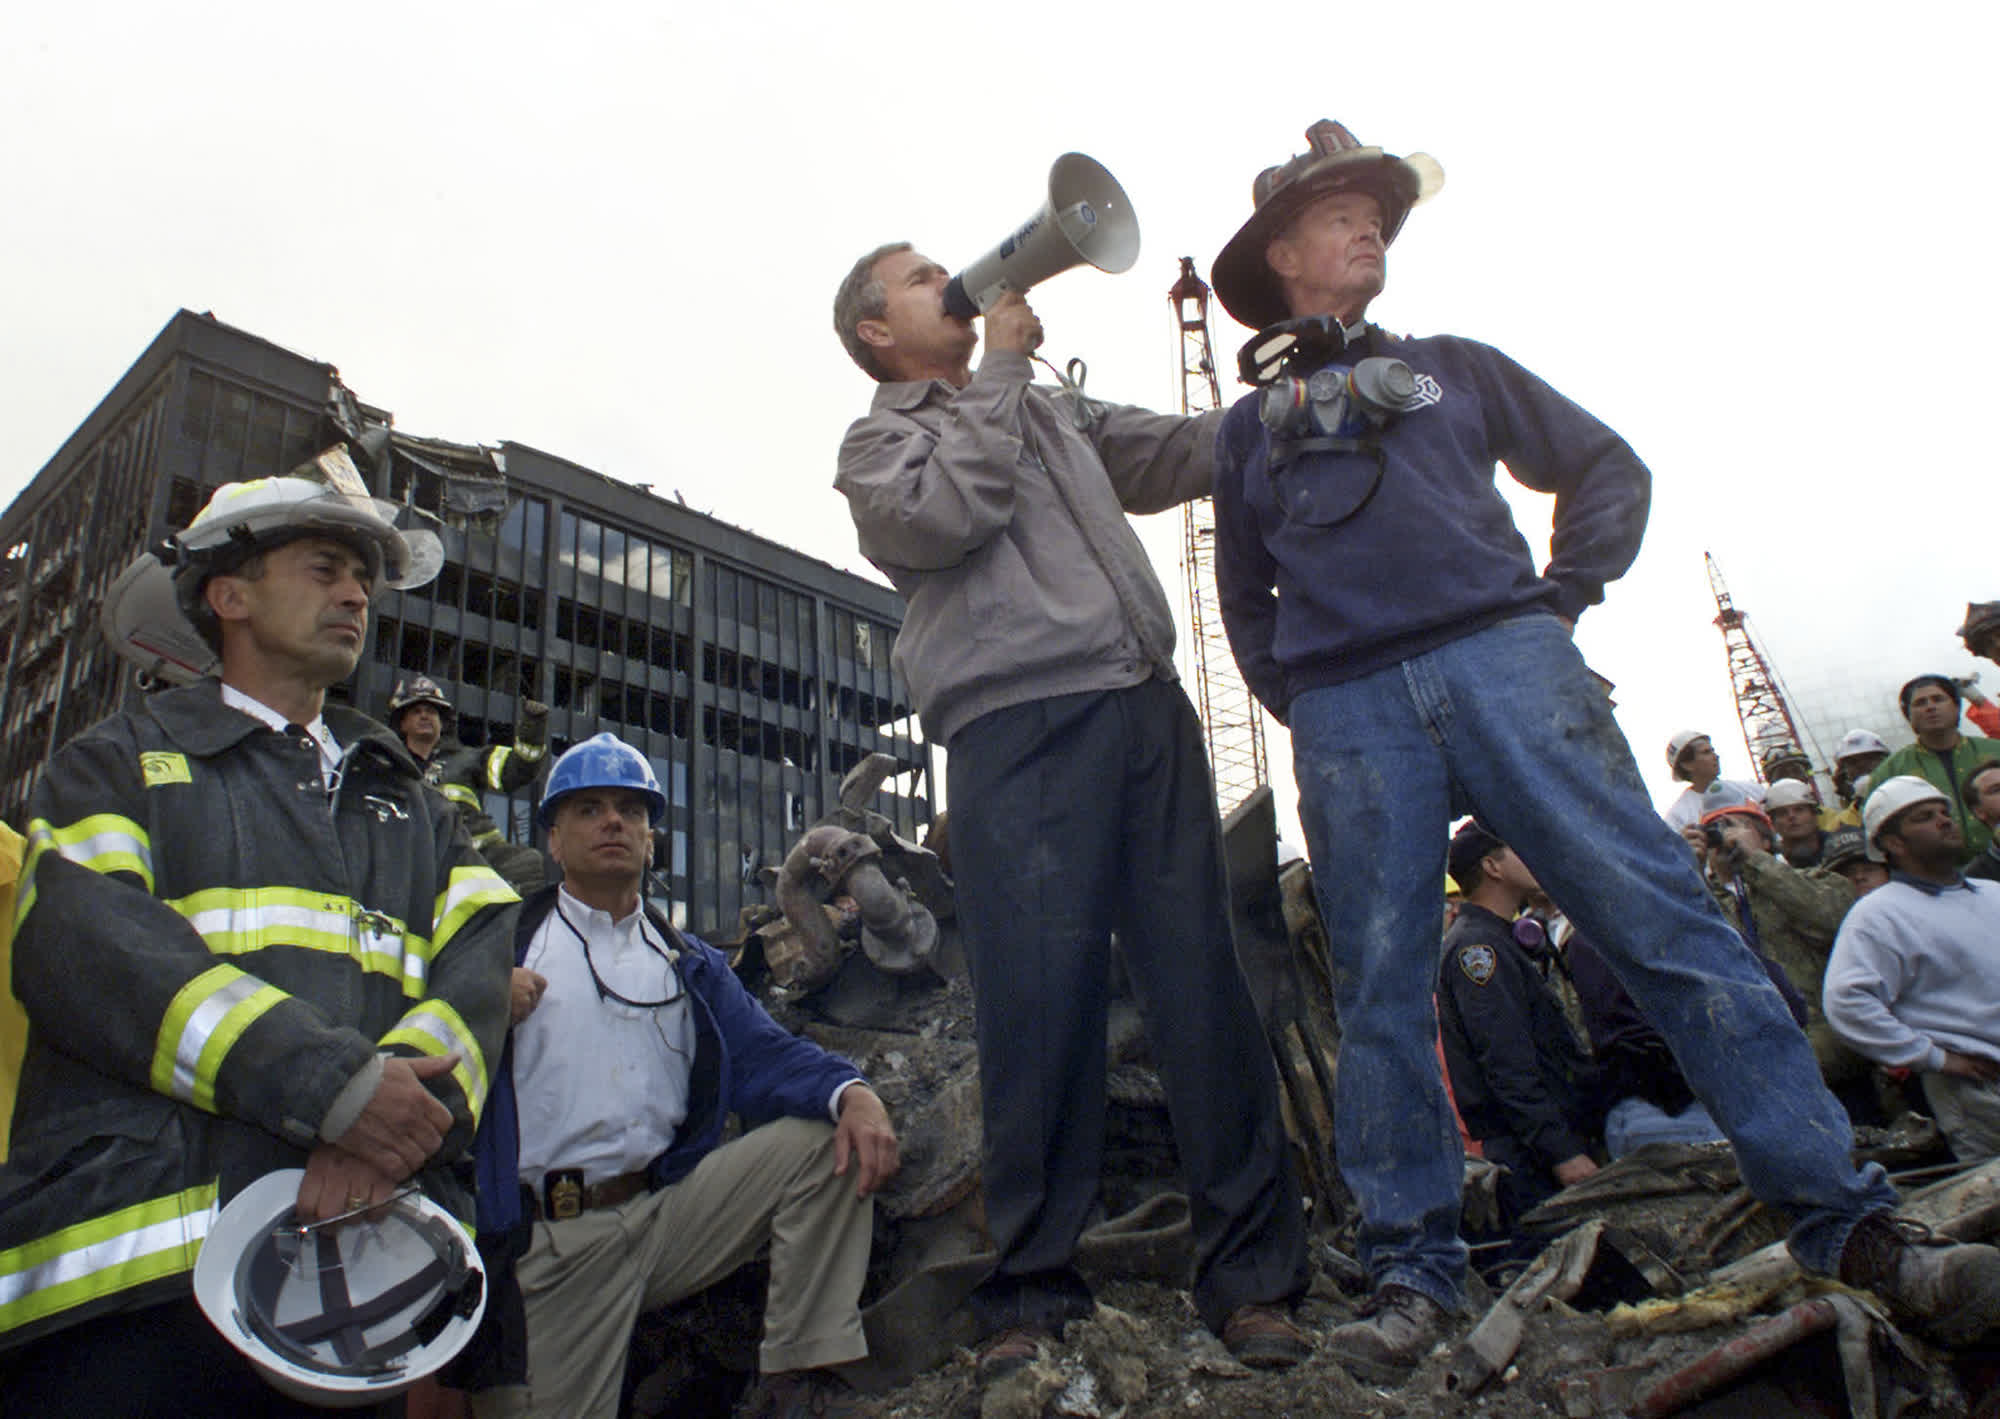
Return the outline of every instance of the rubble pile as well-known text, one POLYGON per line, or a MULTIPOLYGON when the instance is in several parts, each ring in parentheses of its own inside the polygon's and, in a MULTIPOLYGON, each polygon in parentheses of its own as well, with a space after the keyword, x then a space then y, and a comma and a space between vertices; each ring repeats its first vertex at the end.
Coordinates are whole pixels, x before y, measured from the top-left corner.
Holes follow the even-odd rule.
MULTIPOLYGON (((1545 1248, 1475 1244, 1472 1309, 1400 1389, 1373 1389, 1320 1355, 1287 1372, 1253 1371, 1236 1362, 1196 1319, 1181 1287, 1189 1267, 1188 1226, 1164 1104, 1130 991, 1121 989, 1112 1015, 1109 1132, 1100 1222, 1087 1232, 1077 1260, 1099 1295, 1098 1309, 1026 1368, 982 1393, 973 1378, 970 1323, 959 1305, 988 1267, 979 1188, 979 1107, 971 992, 955 937, 947 865, 926 848, 901 840, 863 806, 876 785, 863 764, 836 814, 806 832, 781 873, 783 910, 747 913, 735 964, 781 1022, 856 1060, 890 1108, 902 1139, 903 1171, 878 1198, 875 1261, 863 1305, 872 1358, 850 1376, 885 1419, 1136 1419, 1146 1416, 1566 1416, 1729 1416, 1850 1415, 1876 1419, 2000 1419, 2000 1351, 1940 1351, 1898 1328, 1870 1296, 1800 1274, 1783 1247, 1785 1220, 1749 1197, 1727 1146, 1649 1145, 1552 1198, 1527 1219, 1545 1248)), ((1230 851, 1240 947, 1284 1086, 1295 1153, 1312 1209, 1314 1283, 1298 1319, 1314 1335, 1354 1318, 1368 1283, 1352 1254, 1353 1209, 1339 1186, 1332 1150, 1331 1079, 1337 1032, 1327 1007, 1324 941, 1302 865, 1278 874, 1265 809, 1249 805, 1248 828, 1232 814, 1230 851)), ((632 1414, 721 1415, 754 1367, 762 1278, 752 1269, 686 1306, 645 1318, 634 1341, 632 1414)), ((1880 1162, 1908 1193, 1906 1212, 1961 1240, 2000 1233, 2000 1162, 1970 1171, 1953 1165, 1933 1124, 1911 1115, 1891 1128, 1858 1131, 1860 1157, 1880 1162)), ((1491 1206, 1496 1169, 1477 1159, 1467 1162, 1467 1229, 1491 1206)))

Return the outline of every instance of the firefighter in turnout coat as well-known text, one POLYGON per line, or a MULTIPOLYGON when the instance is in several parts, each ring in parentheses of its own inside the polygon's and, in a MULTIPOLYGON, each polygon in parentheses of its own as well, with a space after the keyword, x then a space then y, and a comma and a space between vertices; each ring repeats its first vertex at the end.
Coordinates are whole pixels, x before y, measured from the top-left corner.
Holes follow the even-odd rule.
POLYGON ((300 1217, 319 1220, 385 1201, 409 1180, 468 1220, 471 1196, 452 1168, 468 1152, 506 1026, 515 894, 474 851, 453 807, 429 790, 401 742, 374 721, 321 700, 359 659, 371 590, 435 574, 422 534, 399 533, 390 507, 293 475, 224 486, 178 540, 175 567, 137 564, 112 590, 190 620, 221 654, 222 677, 163 692, 81 734, 52 758, 31 801, 27 859, 18 893, 11 987, 26 1011, 27 1041, 0 1183, 0 1413, 245 1414, 307 1413, 263 1383, 194 1308, 188 1276, 218 1207, 264 1173, 303 1166, 300 1217))

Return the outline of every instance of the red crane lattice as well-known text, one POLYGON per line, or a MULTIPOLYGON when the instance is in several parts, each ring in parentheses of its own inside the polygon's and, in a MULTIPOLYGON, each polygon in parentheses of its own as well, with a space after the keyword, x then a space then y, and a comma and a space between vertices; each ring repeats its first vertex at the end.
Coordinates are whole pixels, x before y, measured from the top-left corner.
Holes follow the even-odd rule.
MULTIPOLYGON (((1221 616, 1214 570, 1214 518, 1212 500, 1203 498, 1184 504, 1183 583, 1186 598, 1196 707, 1204 729, 1220 813, 1225 816, 1269 779, 1261 708, 1242 680, 1229 647, 1221 616)), ((1222 407, 1208 324, 1209 287, 1198 277, 1192 258, 1182 257, 1180 276, 1169 292, 1178 334, 1182 413, 1195 414, 1222 407)))
POLYGON ((1765 760, 1782 747, 1804 754, 1807 743, 1793 715, 1782 683, 1751 629, 1746 614, 1734 606, 1716 560, 1707 552, 1703 553, 1708 579, 1719 610, 1714 622, 1724 637, 1730 682, 1746 748, 1755 774, 1763 781, 1765 760))

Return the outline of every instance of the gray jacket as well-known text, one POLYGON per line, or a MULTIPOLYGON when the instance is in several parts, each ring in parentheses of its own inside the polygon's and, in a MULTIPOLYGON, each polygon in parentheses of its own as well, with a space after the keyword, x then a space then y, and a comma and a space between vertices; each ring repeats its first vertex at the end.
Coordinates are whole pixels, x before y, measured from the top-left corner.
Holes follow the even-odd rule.
POLYGON ((882 384, 867 415, 850 427, 840 452, 836 486, 849 501, 863 554, 886 574, 909 606, 894 654, 894 667, 912 691, 927 736, 943 744, 980 714, 1061 694, 1126 687, 1154 677, 1173 681, 1174 629, 1168 601, 1125 512, 1153 513, 1210 493, 1218 414, 1191 420, 1032 388, 1030 359, 1023 354, 992 352, 961 391, 939 380, 882 384))

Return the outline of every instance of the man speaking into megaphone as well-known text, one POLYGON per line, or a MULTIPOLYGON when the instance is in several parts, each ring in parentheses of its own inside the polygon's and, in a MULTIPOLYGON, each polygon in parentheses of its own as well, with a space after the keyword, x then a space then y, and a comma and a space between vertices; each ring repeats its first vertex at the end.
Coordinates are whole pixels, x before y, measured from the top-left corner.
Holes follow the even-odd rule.
POLYGON ((869 412, 847 431, 835 484, 848 499, 863 553, 889 577, 909 606, 893 655, 931 742, 945 745, 958 918, 974 985, 985 1146, 983 1184, 997 1266, 972 1296, 982 1383, 1018 1368, 1093 1302, 1071 1256, 1097 1195, 1103 1139, 1107 977, 1112 928, 1143 991, 1150 1042, 1160 1061, 1193 1217, 1196 1309, 1241 1361, 1269 1368, 1297 1363, 1310 1349, 1286 1311, 1307 1284, 1301 1206, 1284 1154, 1273 1067, 1233 948, 1216 810, 1198 721, 1173 669, 1174 628, 1167 598, 1126 514, 1158 512, 1210 492, 1215 422, 1107 404, 1030 383, 1042 325, 1016 288, 983 303, 986 347, 974 370, 975 322, 946 308, 947 270, 901 243, 873 250, 851 269, 835 297, 835 328, 853 359, 879 383, 869 412))

